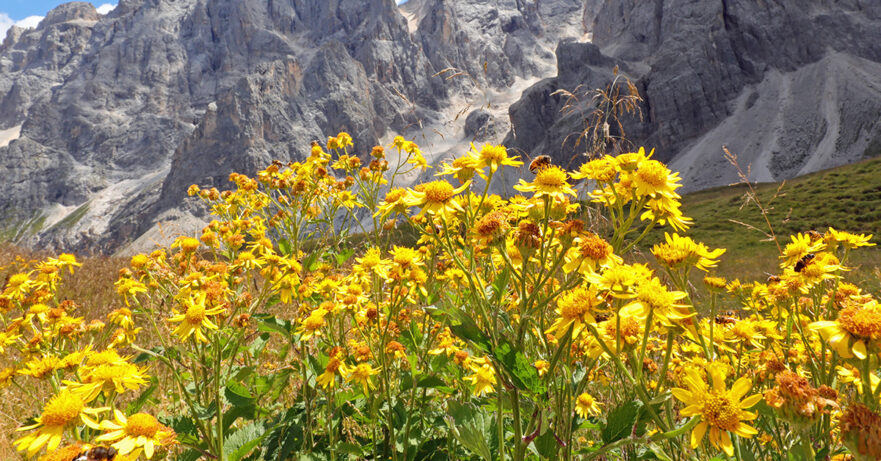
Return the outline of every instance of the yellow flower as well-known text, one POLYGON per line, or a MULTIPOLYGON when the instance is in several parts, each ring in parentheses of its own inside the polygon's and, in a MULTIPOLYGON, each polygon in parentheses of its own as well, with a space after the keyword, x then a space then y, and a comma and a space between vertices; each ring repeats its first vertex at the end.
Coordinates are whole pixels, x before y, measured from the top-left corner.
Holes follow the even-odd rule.
POLYGON ((94 367, 85 367, 80 383, 64 381, 73 391, 82 396, 86 402, 90 402, 103 392, 109 398, 113 392, 121 394, 128 390, 136 390, 148 382, 145 370, 133 364, 126 362, 105 363, 94 367))
POLYGON ((379 369, 374 369, 369 363, 361 363, 353 367, 346 366, 345 364, 340 365, 340 368, 343 372, 346 382, 355 382, 361 385, 365 396, 374 385, 370 377, 379 373, 379 369))
POLYGON ((19 374, 31 376, 38 379, 44 378, 48 376, 53 372, 59 369, 63 366, 62 360, 56 356, 50 355, 48 356, 38 357, 31 360, 24 364, 24 368, 18 371, 19 374))
POLYGON ((849 302, 839 313, 837 321, 820 321, 810 324, 811 329, 818 332, 824 340, 828 342, 831 348, 844 358, 851 358, 855 356, 861 360, 865 360, 869 353, 877 352, 881 345, 881 308, 875 300, 871 300, 865 303, 849 302))
POLYGON ((786 245, 780 258, 785 260, 779 265, 782 267, 793 266, 801 259, 809 254, 815 253, 823 249, 824 245, 822 240, 813 241, 810 235, 802 233, 791 236, 791 242, 786 245))
POLYGON ((504 165, 517 167, 523 165, 523 162, 518 161, 516 156, 509 158, 505 146, 485 144, 478 153, 476 148, 472 143, 471 148, 470 156, 477 161, 477 168, 483 168, 489 166, 492 173, 495 173, 499 167, 504 165))
POLYGON ((421 211, 418 216, 422 216, 426 213, 435 214, 445 218, 456 212, 460 212, 464 210, 455 198, 456 195, 466 190, 470 183, 468 181, 458 188, 454 188, 448 181, 439 180, 418 185, 414 190, 408 191, 408 197, 406 200, 407 206, 417 206, 421 207, 421 211))
POLYGON ((875 246, 875 244, 868 242, 872 239, 873 235, 855 234, 843 231, 838 231, 830 227, 827 232, 825 238, 827 245, 831 246, 835 246, 839 245, 849 249, 870 246, 875 246))
POLYGON ((686 266, 693 266, 706 272, 710 268, 715 267, 718 263, 718 257, 725 253, 725 249, 710 250, 707 246, 702 243, 694 242, 690 237, 682 237, 675 233, 673 234, 665 233, 665 242, 657 244, 651 250, 652 254, 662 263, 672 269, 677 269, 686 266))
POLYGON ((638 197, 647 196, 655 197, 662 196, 673 199, 678 199, 679 195, 675 193, 675 189, 682 187, 679 183, 680 178, 678 173, 673 173, 662 163, 656 160, 650 159, 646 159, 639 163, 637 170, 633 174, 633 183, 638 197))
POLYGON ((571 175, 573 179, 586 179, 593 180, 600 183, 609 183, 613 181, 618 173, 617 168, 617 163, 613 157, 606 156, 601 158, 589 161, 581 165, 579 171, 571 175))
POLYGON ((19 428, 18 431, 38 430, 19 439, 14 442, 18 451, 27 451, 28 456, 33 456, 45 445, 50 453, 59 446, 65 429, 81 420, 86 423, 95 424, 88 418, 87 414, 93 415, 105 410, 87 408, 82 398, 68 389, 62 389, 59 393, 51 398, 46 404, 41 415, 36 418, 36 424, 19 428))
POLYGON ((322 308, 318 308, 311 312, 306 318, 301 321, 297 331, 300 335, 300 341, 307 341, 317 334, 320 334, 319 330, 325 326, 326 326, 326 322, 324 318, 328 311, 322 308))
POLYGON ((762 394, 756 394, 743 398, 752 386, 751 381, 744 377, 739 378, 732 386, 730 390, 726 390, 724 371, 717 367, 707 367, 712 383, 712 387, 708 387, 704 380, 694 368, 687 369, 683 382, 689 389, 672 388, 674 397, 688 405, 680 413, 684 417, 699 416, 701 420, 691 433, 691 447, 697 449, 709 428, 709 438, 712 445, 723 450, 729 456, 734 456, 734 448, 731 440, 730 433, 749 438, 758 433, 756 429, 743 422, 755 420, 758 414, 744 410, 754 406, 762 400, 762 394))
POLYGON ((457 178, 460 184, 462 184, 472 179, 475 173, 478 173, 482 176, 484 176, 482 170, 478 170, 479 161, 471 156, 456 157, 451 164, 442 163, 442 169, 435 176, 451 175, 457 178))
POLYGON ((146 287, 143 283, 131 278, 120 278, 115 284, 117 288, 117 292, 124 297, 124 300, 127 306, 129 305, 129 300, 134 298, 138 293, 146 293, 147 291, 146 287))
POLYGON ((568 173, 559 167, 551 165, 538 171, 533 181, 529 183, 521 179, 514 189, 523 192, 532 192, 535 197, 547 196, 551 198, 557 198, 561 199, 566 195, 576 196, 577 194, 568 182, 568 173))
POLYGON ((316 382, 324 388, 335 386, 337 374, 341 366, 341 361, 336 357, 331 357, 328 362, 323 373, 316 378, 316 382))
POLYGON ((591 415, 599 415, 601 411, 600 405, 593 396, 587 393, 582 393, 577 397, 575 410, 582 418, 586 418, 591 415))
POLYGON ((692 328, 691 318, 697 314, 688 305, 678 303, 688 295, 684 292, 678 291, 669 291, 665 285, 658 278, 654 277, 641 283, 637 287, 634 302, 641 305, 647 312, 652 311, 654 316, 662 326, 669 328, 680 326, 687 328, 692 328))
POLYGON ((217 307, 210 309, 206 307, 206 293, 200 291, 194 296, 190 295, 183 298, 182 303, 186 309, 182 314, 175 310, 176 315, 168 319, 169 322, 180 323, 180 325, 172 332, 176 335, 183 341, 193 335, 198 341, 207 343, 209 339, 202 333, 202 327, 213 330, 219 329, 217 325, 208 317, 223 313, 224 307, 217 307))
POLYGON ((473 374, 464 377, 464 380, 470 382, 473 387, 472 391, 475 396, 480 396, 485 393, 491 393, 495 391, 496 379, 494 370, 485 359, 475 359, 470 363, 470 367, 473 374))
POLYGON ((553 324, 547 329, 545 333, 551 333, 560 338, 572 327, 572 337, 576 338, 580 335, 586 324, 596 324, 593 313, 603 302, 593 285, 590 287, 580 286, 561 295, 557 302, 556 312, 558 316, 553 324))
POLYGON ((135 458, 143 453, 148 460, 152 458, 156 448, 170 445, 175 443, 176 434, 173 430, 163 425, 154 416, 144 413, 137 413, 127 418, 120 410, 114 410, 114 421, 104 420, 97 427, 107 432, 95 439, 96 442, 115 442, 111 445, 118 450, 120 455, 131 455, 135 458))
POLYGON ((539 376, 542 377, 549 371, 550 367, 550 363, 545 360, 538 360, 533 363, 533 367, 537 370, 539 376))

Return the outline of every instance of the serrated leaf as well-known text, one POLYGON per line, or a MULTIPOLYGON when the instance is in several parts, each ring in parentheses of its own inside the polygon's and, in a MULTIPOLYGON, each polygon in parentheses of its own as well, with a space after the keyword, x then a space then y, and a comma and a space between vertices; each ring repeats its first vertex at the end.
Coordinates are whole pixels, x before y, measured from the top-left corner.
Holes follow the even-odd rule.
POLYGON ((255 398, 244 385, 231 379, 227 384, 224 390, 224 395, 231 405, 236 406, 249 406, 253 404, 255 398))
POLYGON ((523 353, 516 349, 509 342, 503 342, 493 350, 493 354, 501 364, 503 368, 510 376, 513 384, 519 389, 528 391, 534 394, 540 394, 544 393, 546 389, 539 376, 537 370, 530 362, 523 353))
POLYGON ((492 460, 492 455, 487 441, 490 437, 484 414, 472 406, 460 404, 454 401, 450 401, 448 406, 452 421, 448 421, 448 425, 454 437, 466 448, 476 455, 486 460, 492 460))
POLYGON ((635 400, 620 405, 611 411, 608 416, 606 424, 603 428, 601 433, 602 439, 604 444, 609 444, 629 436, 633 433, 634 427, 640 421, 640 413, 644 410, 641 401, 635 400))
POLYGON ((250 453, 259 445, 268 434, 262 422, 253 422, 244 426, 225 438, 223 449, 226 461, 239 461, 250 453))

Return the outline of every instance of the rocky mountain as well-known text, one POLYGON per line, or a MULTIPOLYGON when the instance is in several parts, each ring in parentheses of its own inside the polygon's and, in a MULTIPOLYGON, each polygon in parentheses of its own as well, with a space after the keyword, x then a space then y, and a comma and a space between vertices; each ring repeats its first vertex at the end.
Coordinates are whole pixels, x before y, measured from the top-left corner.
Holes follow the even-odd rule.
POLYGON ((0 46, 0 164, 8 176, 0 186, 0 213, 7 236, 28 244, 107 252, 125 248, 145 248, 167 236, 200 228, 199 209, 184 197, 189 184, 224 187, 230 171, 253 173, 273 160, 302 159, 312 141, 345 129, 355 137, 360 152, 400 134, 416 139, 433 162, 464 149, 470 141, 505 142, 525 155, 550 153, 560 161, 580 158, 584 148, 569 144, 592 109, 589 96, 570 106, 557 89, 578 93, 608 84, 615 66, 632 79, 644 97, 642 119, 627 120, 628 134, 637 143, 658 147, 658 157, 671 161, 696 188, 731 182, 733 169, 721 167, 721 144, 730 146, 761 180, 779 179, 855 160, 881 145, 881 5, 871 0, 740 0, 411 0, 399 7, 394 0, 124 0, 108 15, 99 15, 90 3, 74 2, 57 7, 34 29, 12 28, 0 46))
POLYGON ((736 154, 743 169, 749 168, 753 181, 776 181, 881 154, 881 3, 869 0, 713 0, 620 0, 603 2, 595 12, 592 43, 563 43, 557 48, 558 74, 531 87, 510 111, 514 129, 505 142, 527 152, 548 152, 563 161, 572 157, 575 140, 591 107, 588 96, 566 110, 567 97, 555 92, 561 88, 584 96, 584 89, 603 88, 611 79, 610 68, 617 65, 634 81, 644 99, 642 106, 643 120, 627 120, 628 134, 636 144, 657 147, 657 156, 681 172, 688 190, 738 182, 737 172, 722 156, 723 144, 736 154))

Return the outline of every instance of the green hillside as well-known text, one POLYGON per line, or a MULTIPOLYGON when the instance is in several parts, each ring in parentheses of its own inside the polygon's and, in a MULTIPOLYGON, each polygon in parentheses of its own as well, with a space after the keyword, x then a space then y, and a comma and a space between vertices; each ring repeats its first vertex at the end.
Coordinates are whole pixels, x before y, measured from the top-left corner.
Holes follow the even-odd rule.
MULTIPOLYGON (((823 171, 780 183, 767 183, 754 186, 759 200, 768 212, 768 219, 782 248, 789 240, 789 235, 806 230, 824 231, 829 227, 852 232, 874 234, 873 243, 881 242, 881 157, 854 164, 823 171)), ((757 204, 748 198, 748 187, 743 184, 706 190, 686 195, 683 199, 684 214, 693 218, 695 223, 689 234, 694 240, 702 241, 713 247, 721 247, 729 249, 719 268, 720 274, 737 273, 742 277, 745 271, 759 277, 763 274, 775 271, 777 250, 774 242, 767 237, 768 227, 757 204)), ((851 261, 852 265, 860 265, 869 272, 881 264, 881 251, 874 247, 856 253, 851 261)), ((663 235, 655 235, 652 240, 663 239, 663 235)))

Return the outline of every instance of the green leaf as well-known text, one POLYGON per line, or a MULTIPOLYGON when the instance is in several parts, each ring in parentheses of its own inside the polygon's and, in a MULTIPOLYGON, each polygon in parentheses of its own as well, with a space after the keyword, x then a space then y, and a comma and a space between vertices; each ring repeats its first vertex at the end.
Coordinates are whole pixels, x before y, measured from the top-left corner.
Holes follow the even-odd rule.
POLYGON ((138 412, 149 402, 158 402, 158 400, 152 398, 152 396, 158 388, 158 379, 154 376, 150 378, 150 386, 145 389, 137 398, 130 403, 126 409, 126 413, 130 415, 138 412))
POLYGON ((287 256, 291 255, 293 252, 293 248, 289 240, 283 238, 278 240, 279 251, 282 255, 287 256))
POLYGON ((539 376, 537 370, 530 362, 523 353, 515 349, 508 341, 503 341, 499 346, 494 349, 493 354, 501 364, 503 368, 511 377, 512 382, 518 389, 530 391, 535 394, 540 394, 545 393, 546 389, 539 376))
POLYGON ((484 414, 473 406, 460 404, 454 401, 450 401, 448 405, 449 411, 451 417, 447 421, 449 427, 454 437, 468 450, 486 460, 492 460, 492 455, 489 446, 486 441, 490 439, 490 434, 486 427, 488 426, 484 414))
POLYGON ((537 451, 538 451, 539 455, 546 459, 557 459, 558 445, 552 431, 548 430, 543 434, 536 438, 533 442, 537 451))
POLYGON ((455 309, 452 313, 452 317, 449 327, 452 333, 462 339, 471 343, 480 350, 485 353, 489 353, 492 349, 489 336, 484 333, 468 315, 459 309, 455 309))
POLYGON ((354 249, 349 249, 341 252, 333 255, 336 261, 338 266, 341 266, 354 255, 354 249))
POLYGON ((293 329, 291 322, 286 320, 279 319, 269 314, 258 314, 253 317, 258 321, 257 326, 259 331, 266 332, 275 332, 280 333, 286 337, 291 336, 293 329))
POLYGON ((609 444, 629 436, 634 432, 634 427, 640 420, 640 415, 643 411, 643 405, 639 400, 634 400, 620 405, 611 411, 608 416, 606 424, 603 428, 601 434, 604 444, 609 444))
POLYGON ((224 395, 231 405, 236 406, 251 406, 254 402, 255 398, 244 385, 231 379, 227 384, 224 390, 224 395))
POLYGON ((353 456, 358 459, 363 459, 367 453, 365 451, 362 446, 351 443, 341 442, 336 444, 336 449, 340 451, 349 455, 353 456))
POLYGON ((268 434, 262 422, 252 422, 231 434, 225 438, 223 449, 225 455, 225 459, 229 461, 239 461, 250 453, 255 448, 262 443, 263 440, 268 434))

